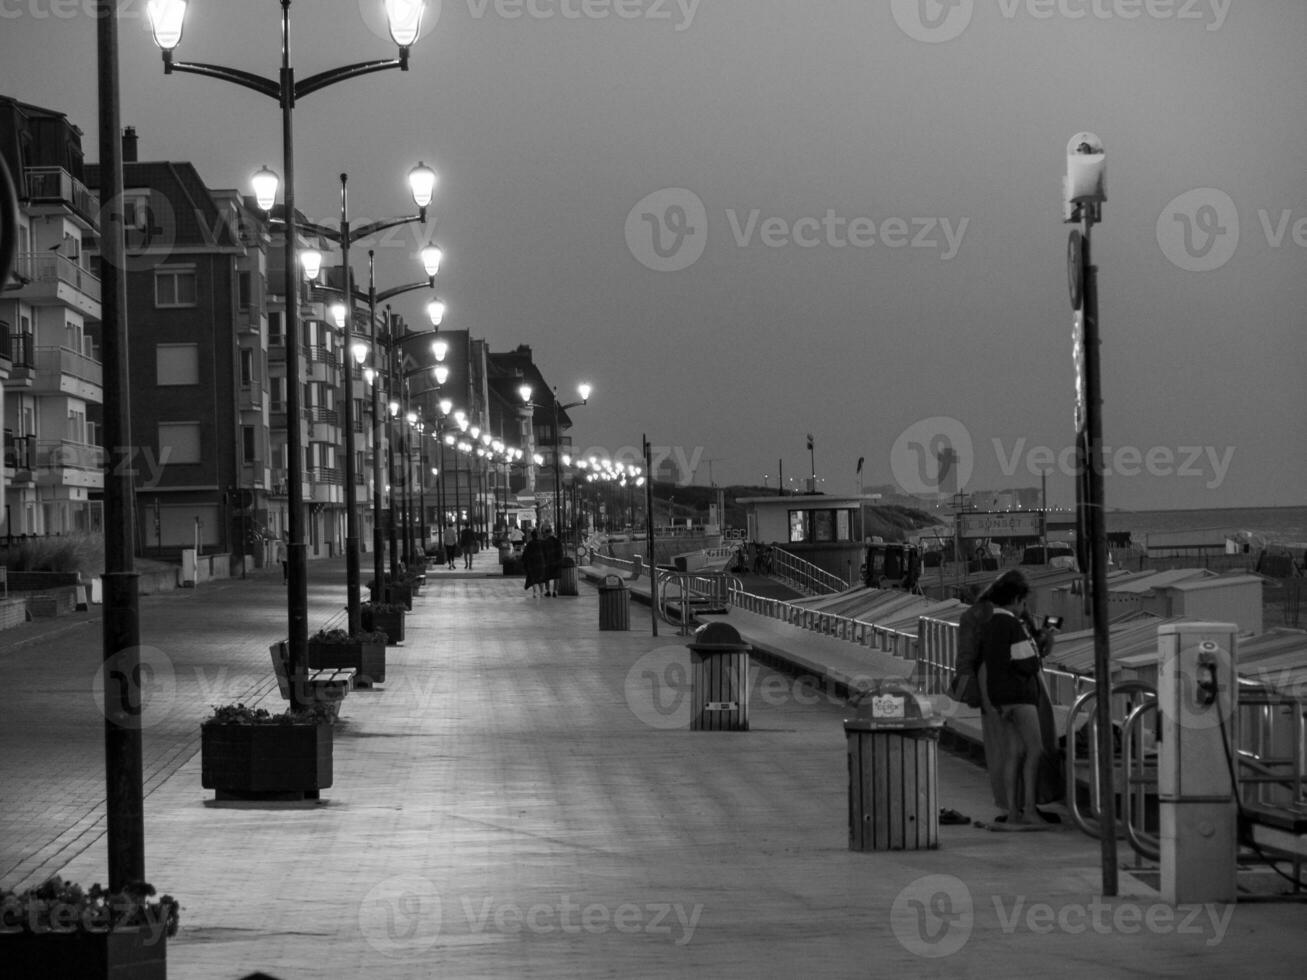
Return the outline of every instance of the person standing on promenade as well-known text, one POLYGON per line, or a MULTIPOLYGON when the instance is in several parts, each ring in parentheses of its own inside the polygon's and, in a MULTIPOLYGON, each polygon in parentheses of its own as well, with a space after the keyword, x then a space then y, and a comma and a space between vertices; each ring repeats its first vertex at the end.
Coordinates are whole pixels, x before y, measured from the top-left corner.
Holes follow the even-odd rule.
POLYGON ((561 575, 561 567, 563 556, 563 549, 561 541, 554 533, 552 527, 546 527, 543 547, 546 581, 545 596, 557 597, 558 580, 561 575))
POLYGON ((277 540, 276 557, 283 570, 283 584, 288 583, 288 553, 284 535, 277 540))
POLYGON ((994 611, 980 633, 980 651, 983 667, 981 687, 990 709, 997 720, 1003 742, 1002 772, 1006 807, 1006 828, 1013 829, 1043 826, 1036 808, 1039 765, 1044 749, 1039 716, 1039 687, 1040 651, 1023 617, 1030 586, 1019 572, 1006 573, 988 591, 994 611))
POLYGON ((463 556, 465 570, 471 570, 473 566, 473 559, 477 543, 476 533, 470 525, 463 528, 459 541, 459 547, 463 556))
POLYGON ((534 598, 541 597, 544 584, 546 580, 546 562, 543 543, 539 539, 538 532, 533 529, 524 548, 522 558, 525 571, 525 579, 524 588, 532 588, 534 598))

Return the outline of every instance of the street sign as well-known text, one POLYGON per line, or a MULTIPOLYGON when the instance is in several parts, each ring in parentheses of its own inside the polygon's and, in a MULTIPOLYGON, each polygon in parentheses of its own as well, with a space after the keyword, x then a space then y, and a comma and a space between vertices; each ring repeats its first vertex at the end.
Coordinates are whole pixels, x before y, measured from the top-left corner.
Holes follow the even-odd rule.
POLYGON ((1069 290, 1071 306, 1074 311, 1079 311, 1083 302, 1083 239, 1080 230, 1072 230, 1068 238, 1067 255, 1067 269, 1069 290))
POLYGON ((983 513, 969 512, 961 515, 961 537, 966 538, 980 538, 1022 536, 1039 536, 1042 532, 1042 515, 1037 512, 1013 512, 983 513))

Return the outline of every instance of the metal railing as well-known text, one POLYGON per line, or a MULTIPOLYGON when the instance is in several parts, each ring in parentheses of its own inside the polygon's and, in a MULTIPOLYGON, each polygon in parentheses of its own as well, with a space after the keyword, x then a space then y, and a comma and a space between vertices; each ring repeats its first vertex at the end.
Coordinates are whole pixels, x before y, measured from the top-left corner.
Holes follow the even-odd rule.
POLYGON ((659 614, 667 622, 678 627, 680 634, 688 634, 696 614, 713 610, 725 610, 730 606, 734 594, 742 591, 739 578, 724 572, 681 572, 658 567, 656 575, 659 614))
POLYGON ((802 629, 867 648, 889 653, 894 657, 914 661, 918 659, 920 642, 918 634, 909 631, 896 629, 832 612, 815 609, 799 603, 748 593, 740 587, 731 589, 729 597, 732 604, 741 609, 759 614, 802 629))
POLYGON ((29 167, 24 170, 27 196, 33 202, 55 201, 67 204, 77 211, 93 225, 97 223, 100 210, 99 197, 62 167, 29 167))
POLYGON ((104 451, 102 447, 68 440, 38 440, 36 444, 36 461, 52 470, 71 469, 90 471, 99 471, 103 469, 104 451))
POLYGON ((832 594, 850 589, 850 583, 818 566, 778 547, 772 546, 770 575, 808 595, 832 594))

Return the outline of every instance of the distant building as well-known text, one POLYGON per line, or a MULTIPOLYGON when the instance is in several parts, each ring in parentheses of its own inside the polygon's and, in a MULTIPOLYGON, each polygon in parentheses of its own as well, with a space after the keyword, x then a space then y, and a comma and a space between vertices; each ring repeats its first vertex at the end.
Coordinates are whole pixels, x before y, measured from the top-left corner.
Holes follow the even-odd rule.
POLYGON ((83 182, 81 132, 63 114, 0 96, 0 152, 16 184, 19 207, 15 269, 0 293, 0 411, 4 426, 3 470, 0 476, 0 524, 7 535, 45 535, 102 531, 102 510, 92 498, 103 488, 103 452, 93 414, 103 399, 98 343, 101 310, 99 278, 91 272, 90 254, 97 248, 99 201, 83 182))

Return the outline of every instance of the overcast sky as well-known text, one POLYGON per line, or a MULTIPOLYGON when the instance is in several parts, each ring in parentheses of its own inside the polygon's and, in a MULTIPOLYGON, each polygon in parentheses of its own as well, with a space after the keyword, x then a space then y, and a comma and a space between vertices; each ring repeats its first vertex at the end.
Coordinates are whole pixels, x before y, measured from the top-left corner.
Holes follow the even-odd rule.
MULTIPOLYGON (((1061 203, 1066 141, 1081 129, 1098 133, 1107 147, 1109 200, 1093 241, 1100 273, 1108 503, 1126 509, 1304 504, 1307 299, 1307 134, 1302 109, 1307 83, 1307 4, 1297 0, 954 0, 447 0, 432 5, 408 73, 384 72, 311 94, 296 109, 297 205, 314 220, 335 221, 339 172, 348 171, 355 222, 407 212, 403 175, 420 158, 440 171, 435 235, 449 255, 439 291, 455 324, 502 350, 529 343, 546 376, 568 395, 582 379, 596 385, 589 407, 573 411, 575 443, 616 453, 647 436, 694 466, 698 483, 738 483, 808 475, 807 432, 827 492, 855 490, 857 459, 865 457, 863 483, 932 489, 921 448, 950 440, 974 489, 1035 484, 1048 465, 1052 503, 1070 504, 1072 481, 1057 457, 1073 438, 1074 375, 1061 203)), ((121 30, 123 123, 138 128, 141 159, 191 160, 211 187, 248 189, 247 175, 263 163, 280 170, 280 114, 271 99, 208 78, 164 74, 139 0, 128 0, 121 30)), ((65 112, 84 130, 88 161, 97 155, 93 0, 0 0, 0 92, 65 112)), ((193 0, 177 57, 276 75, 279 6, 271 0, 193 0)), ((300 0, 292 6, 292 61, 300 78, 347 62, 392 56, 376 0, 300 0)), ((379 289, 420 278, 412 227, 379 242, 379 289)), ((421 295, 396 306, 421 326, 421 295)))

